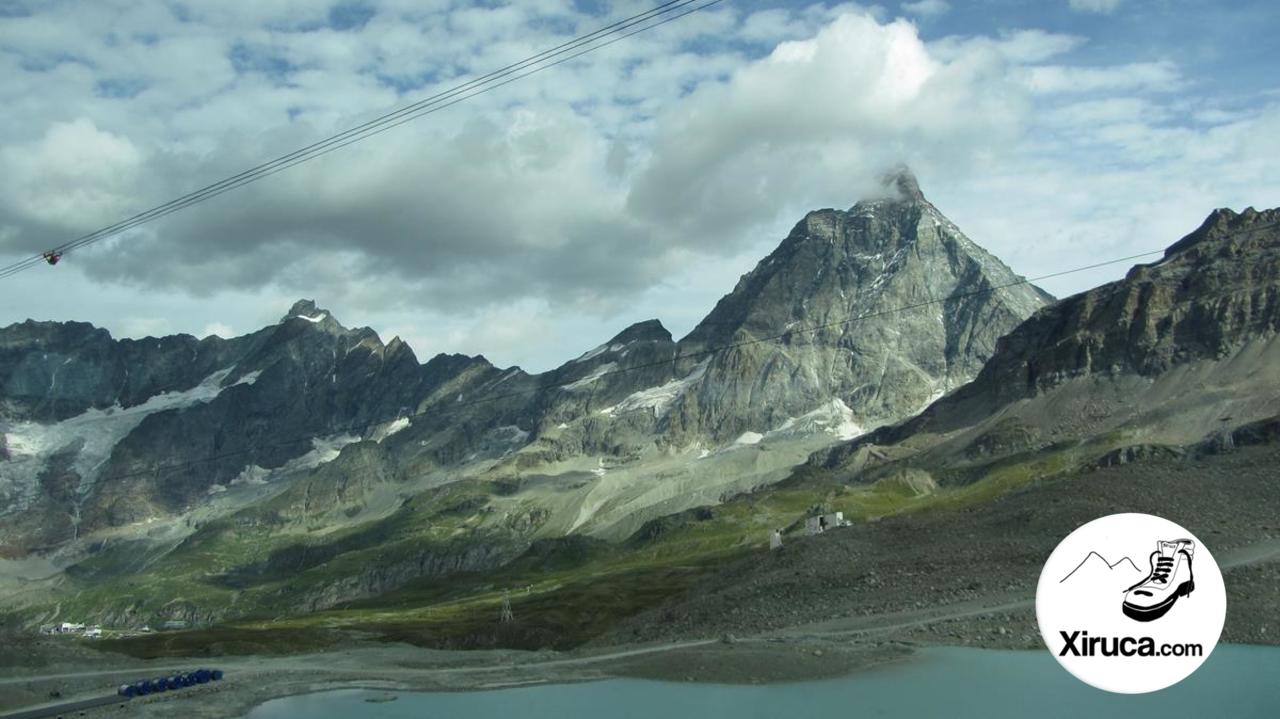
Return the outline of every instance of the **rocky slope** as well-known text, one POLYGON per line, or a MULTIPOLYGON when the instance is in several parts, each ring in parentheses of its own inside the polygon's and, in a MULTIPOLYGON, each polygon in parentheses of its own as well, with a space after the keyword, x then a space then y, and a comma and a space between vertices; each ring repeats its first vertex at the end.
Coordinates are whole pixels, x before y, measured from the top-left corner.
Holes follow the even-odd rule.
POLYGON ((1280 210, 1250 210, 1215 210, 1197 230, 1169 247, 1159 262, 1135 266, 1126 277, 1043 308, 999 341, 996 351, 973 382, 931 406, 919 416, 816 455, 810 463, 861 481, 874 481, 910 467, 935 472, 941 480, 972 481, 994 462, 1036 453, 1058 453, 1066 463, 1080 465, 1098 461, 1100 457, 1168 456, 1276 415, 1280 393, 1280 210))
POLYGON ((994 351, 998 337, 1053 298, 1020 278, 969 239, 925 198, 911 172, 902 168, 888 178, 890 197, 858 203, 848 211, 820 210, 805 217, 776 250, 747 275, 680 344, 680 354, 701 361, 708 348, 734 347, 707 357, 708 368, 676 405, 669 425, 682 431, 728 439, 746 431, 765 432, 835 399, 848 408, 851 421, 866 429, 913 415, 933 399, 970 380, 994 351))
MULTIPOLYGON (((118 341, 89 325, 27 322, 0 330, 0 429, 6 459, 0 461, 0 554, 13 558, 44 554, 72 570, 77 590, 145 572, 198 565, 216 575, 229 603, 252 591, 284 607, 299 596, 310 609, 380 592, 421 575, 480 569, 509 560, 532 540, 579 532, 619 540, 650 520, 780 480, 814 450, 906 417, 976 374, 1003 335, 1050 299, 965 237, 925 198, 908 170, 889 176, 884 197, 811 213, 685 338, 677 342, 657 320, 641 322, 546 374, 496 368, 482 357, 440 355, 422 364, 398 337, 386 344, 369 328, 348 329, 312 301, 300 301, 275 325, 236 339, 178 337, 118 341), (279 586, 285 564, 299 575, 279 586)), ((142 605, 120 599, 111 617, 138 616, 142 605)), ((192 606, 182 616, 212 618, 217 612, 192 606)))

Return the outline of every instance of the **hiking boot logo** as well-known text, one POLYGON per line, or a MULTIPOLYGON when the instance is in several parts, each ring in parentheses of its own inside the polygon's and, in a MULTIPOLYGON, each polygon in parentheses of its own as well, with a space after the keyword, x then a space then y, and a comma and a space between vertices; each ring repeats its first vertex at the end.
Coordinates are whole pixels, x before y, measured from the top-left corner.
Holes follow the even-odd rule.
POLYGON ((1065 670, 1088 684, 1107 691, 1133 694, 1159 690, 1186 678, 1204 662, 1220 638, 1226 612, 1226 593, 1220 570, 1209 547, 1183 527, 1161 517, 1133 512, 1102 517, 1081 525, 1061 540, 1045 562, 1036 591, 1036 621, 1046 647, 1065 670))
POLYGON ((1150 572, 1146 578, 1126 590, 1122 606, 1123 614, 1139 622, 1150 622, 1164 616, 1174 605, 1180 597, 1189 596, 1195 588, 1193 562, 1195 543, 1191 539, 1159 540, 1156 550, 1149 556, 1150 572))

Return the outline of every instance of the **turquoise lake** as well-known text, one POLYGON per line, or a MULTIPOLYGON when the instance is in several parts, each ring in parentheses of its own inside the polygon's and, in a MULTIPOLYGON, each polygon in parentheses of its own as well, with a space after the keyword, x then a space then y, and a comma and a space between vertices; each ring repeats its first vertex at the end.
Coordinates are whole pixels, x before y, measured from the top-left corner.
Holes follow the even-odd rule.
POLYGON ((542 685, 476 692, 440 693, 398 692, 396 702, 370 703, 364 700, 387 692, 343 690, 272 700, 252 710, 247 719, 336 719, 340 717, 367 717, 371 719, 489 718, 554 719, 598 718, 691 719, 769 719, 804 716, 895 717, 1008 717, 1118 719, 1205 717, 1240 719, 1280 717, 1280 648, 1220 644, 1197 672, 1173 687, 1147 695, 1112 695, 1081 683, 1062 669, 1047 652, 1021 652, 952 648, 929 648, 908 662, 834 680, 766 686, 741 686, 626 680, 560 685, 542 685))

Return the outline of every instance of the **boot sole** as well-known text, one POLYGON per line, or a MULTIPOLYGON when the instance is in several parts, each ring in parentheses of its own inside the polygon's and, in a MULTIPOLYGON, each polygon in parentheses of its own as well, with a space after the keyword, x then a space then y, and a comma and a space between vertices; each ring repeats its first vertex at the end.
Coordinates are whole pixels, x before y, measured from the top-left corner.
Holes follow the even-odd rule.
POLYGON ((1131 604, 1127 601, 1122 604, 1122 610, 1125 615, 1139 622, 1149 622, 1158 619, 1168 612, 1179 597, 1190 595, 1195 588, 1194 581, 1189 581, 1181 584, 1175 593, 1171 594, 1159 604, 1148 607, 1141 607, 1131 604))

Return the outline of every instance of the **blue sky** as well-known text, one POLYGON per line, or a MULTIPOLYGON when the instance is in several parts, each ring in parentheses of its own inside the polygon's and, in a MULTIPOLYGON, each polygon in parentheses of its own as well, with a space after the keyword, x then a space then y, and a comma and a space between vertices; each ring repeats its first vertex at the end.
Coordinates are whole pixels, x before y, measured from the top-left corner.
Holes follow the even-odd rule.
MULTIPOLYGON (((496 362, 543 370, 604 340, 629 323, 655 316, 682 335, 811 208, 852 206, 887 164, 908 161, 931 199, 974 239, 1028 277, 1165 246, 1192 229, 1214 208, 1279 205, 1280 87, 1273 77, 1280 15, 1266 2, 1211 3, 1146 0, 1065 0, 1049 2, 765 3, 728 0, 706 10, 68 257, 67 262, 7 279, 0 325, 31 318, 92 321, 119 335, 243 333, 275 320, 299 297, 313 298, 347 323, 406 338, 422 358, 441 351, 483 353, 496 362)), ((0 262, 14 261, 647 7, 642 2, 390 0, 186 3, 64 0, 0 5, 0 262)), ((1044 283, 1060 296, 1123 275, 1123 264, 1044 283)))

